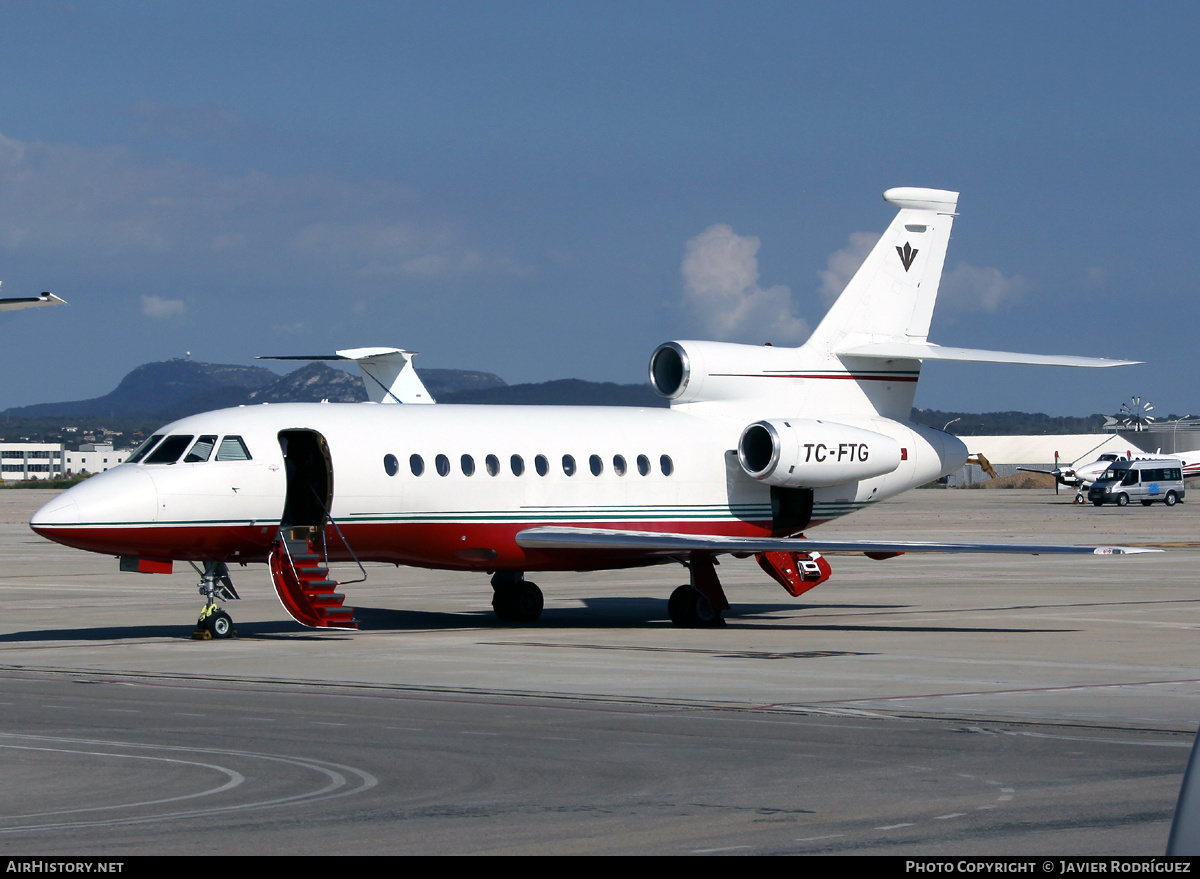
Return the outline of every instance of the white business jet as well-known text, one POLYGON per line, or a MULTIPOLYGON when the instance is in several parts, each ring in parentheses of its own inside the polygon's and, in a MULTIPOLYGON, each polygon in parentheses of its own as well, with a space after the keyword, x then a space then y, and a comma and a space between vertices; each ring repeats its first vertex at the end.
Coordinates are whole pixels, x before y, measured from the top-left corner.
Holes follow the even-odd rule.
POLYGON ((691 581, 670 595, 669 616, 677 625, 718 625, 729 605, 713 566, 719 553, 749 554, 793 596, 830 576, 825 552, 857 552, 880 558, 911 552, 1124 553, 1125 547, 969 544, 819 540, 804 534, 825 522, 956 471, 968 456, 957 437, 908 421, 922 361, 941 360, 1103 367, 1131 362, 1069 356, 1044 356, 940 347, 926 341, 958 198, 957 192, 897 187, 883 197, 900 211, 806 344, 796 349, 687 340, 660 344, 649 360, 649 379, 671 408, 397 405, 433 401, 415 375, 410 351, 356 348, 329 356, 360 361, 374 403, 257 405, 181 418, 158 431, 123 464, 71 488, 42 507, 30 521, 36 533, 69 546, 120 557, 124 570, 170 572, 173 560, 203 564, 201 590, 207 598, 198 631, 225 638, 233 627, 215 600, 236 596, 226 567, 233 562, 266 562, 278 596, 291 617, 310 627, 354 628, 353 612, 329 575, 329 562, 379 562, 490 573, 495 614, 504 622, 528 622, 538 618, 544 598, 528 572, 616 569, 673 561, 688 568, 691 581))

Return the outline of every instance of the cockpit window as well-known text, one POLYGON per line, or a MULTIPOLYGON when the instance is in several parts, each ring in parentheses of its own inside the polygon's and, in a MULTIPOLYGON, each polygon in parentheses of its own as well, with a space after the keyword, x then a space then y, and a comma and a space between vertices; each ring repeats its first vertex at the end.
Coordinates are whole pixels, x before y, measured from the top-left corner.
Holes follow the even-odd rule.
POLYGON ((205 435, 199 437, 184 459, 184 463, 195 463, 208 461, 216 443, 217 437, 213 435, 205 435))
POLYGON ((144 462, 149 465, 156 464, 174 464, 193 440, 194 435, 173 435, 166 438, 144 462))
POLYGON ((226 436, 221 441, 216 457, 216 461, 240 461, 251 460, 251 456, 245 444, 240 436, 226 436))
POLYGON ((157 434, 151 436, 142 443, 128 459, 126 463, 137 463, 165 436, 161 434, 157 434))

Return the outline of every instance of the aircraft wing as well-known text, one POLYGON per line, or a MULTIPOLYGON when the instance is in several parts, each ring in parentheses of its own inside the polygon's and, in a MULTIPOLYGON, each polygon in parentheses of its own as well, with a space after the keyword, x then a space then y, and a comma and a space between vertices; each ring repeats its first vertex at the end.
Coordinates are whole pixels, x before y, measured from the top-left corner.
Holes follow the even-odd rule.
POLYGON ((43 292, 39 296, 14 298, 0 298, 0 311, 8 311, 50 305, 66 304, 65 300, 49 292, 43 292))
POLYGON ((542 526, 519 531, 515 539, 520 547, 532 549, 551 549, 634 550, 651 554, 672 555, 685 552, 750 553, 783 551, 788 552, 856 553, 890 555, 905 553, 1001 553, 1024 554, 1081 554, 1102 555, 1131 554, 1163 551, 1144 547, 1024 544, 952 543, 843 540, 829 540, 802 538, 745 538, 603 529, 542 526))

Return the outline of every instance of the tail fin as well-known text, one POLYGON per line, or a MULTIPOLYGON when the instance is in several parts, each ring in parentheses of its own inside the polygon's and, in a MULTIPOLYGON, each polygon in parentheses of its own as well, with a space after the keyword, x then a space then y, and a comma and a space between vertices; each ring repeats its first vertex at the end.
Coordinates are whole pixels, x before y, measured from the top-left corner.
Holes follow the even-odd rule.
POLYGON ((357 361, 369 401, 377 403, 432 404, 436 402, 425 387, 412 364, 412 359, 418 353, 396 348, 357 348, 340 350, 331 355, 290 355, 260 356, 255 359, 317 361, 352 360, 357 361))
POLYGON ((883 235, 809 339, 807 346, 832 353, 872 342, 926 342, 940 281, 959 193, 941 190, 902 187, 886 190, 883 199, 901 209, 883 235))

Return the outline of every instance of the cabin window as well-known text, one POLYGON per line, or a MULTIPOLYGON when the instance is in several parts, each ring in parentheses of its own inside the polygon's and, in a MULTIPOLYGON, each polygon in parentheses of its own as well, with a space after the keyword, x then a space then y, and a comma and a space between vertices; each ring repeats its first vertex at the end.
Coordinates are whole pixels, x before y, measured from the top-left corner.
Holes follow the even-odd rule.
POLYGON ((413 475, 418 477, 422 475, 424 471, 424 464, 422 456, 418 454, 412 454, 409 459, 410 469, 413 475))
POLYGON ((216 457, 216 461, 242 461, 251 460, 251 456, 245 444, 240 436, 226 436, 221 441, 216 457))
POLYGON ((160 434, 158 435, 153 435, 144 441, 129 458, 127 463, 138 463, 164 436, 160 434))
POLYGON ((448 457, 443 454, 438 454, 435 459, 435 465, 438 475, 444 477, 449 475, 450 469, 450 465, 448 457))
POLYGON ((614 472, 619 476, 624 476, 627 471, 627 466, 625 458, 621 455, 614 455, 612 464, 614 472))
POLYGON ((385 471, 389 477, 393 477, 398 473, 399 467, 399 462, 395 455, 389 454, 383 458, 383 463, 385 471))
POLYGON ((548 473, 548 459, 543 455, 538 454, 535 458, 535 469, 539 476, 546 476, 548 473))
POLYGON ((470 477, 475 473, 475 464, 472 456, 465 454, 460 457, 460 465, 463 475, 470 477))
POLYGON ((488 454, 485 459, 485 466, 486 470, 490 476, 494 476, 498 475, 500 468, 499 460, 494 454, 488 454))
POLYGON ((600 476, 603 471, 603 462, 599 455, 592 454, 589 459, 589 464, 590 470, 593 476, 600 476))
POLYGON ((670 476, 673 472, 673 462, 670 456, 665 454, 660 457, 660 465, 661 471, 664 476, 670 476))
POLYGON ((510 459, 510 467, 514 476, 522 476, 525 468, 522 456, 513 454, 510 459))
POLYGON ((639 455, 637 458, 637 465, 640 475, 645 476, 649 474, 651 469, 648 457, 644 455, 639 455))
POLYGON ((196 463, 208 461, 216 444, 217 437, 213 435, 200 436, 184 459, 184 463, 196 463))
POLYGON ((153 453, 146 459, 145 464, 174 464, 193 440, 194 435, 173 435, 166 438, 153 453))
POLYGON ((573 476, 576 471, 576 463, 574 457, 568 454, 562 457, 562 465, 564 474, 568 476, 573 476))

